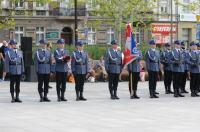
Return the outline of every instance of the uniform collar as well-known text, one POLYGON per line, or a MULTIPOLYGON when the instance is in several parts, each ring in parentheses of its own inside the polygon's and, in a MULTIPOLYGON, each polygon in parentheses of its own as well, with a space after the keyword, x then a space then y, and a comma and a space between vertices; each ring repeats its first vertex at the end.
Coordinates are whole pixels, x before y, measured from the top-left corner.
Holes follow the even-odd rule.
POLYGON ((150 49, 153 51, 155 51, 155 49, 153 48, 150 49))

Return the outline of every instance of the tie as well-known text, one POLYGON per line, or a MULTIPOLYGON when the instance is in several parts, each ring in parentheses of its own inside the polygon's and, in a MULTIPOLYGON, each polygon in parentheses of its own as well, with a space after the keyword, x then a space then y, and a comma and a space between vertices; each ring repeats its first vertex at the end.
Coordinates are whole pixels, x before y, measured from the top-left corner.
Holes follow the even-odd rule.
POLYGON ((79 54, 80 52, 80 56, 82 56, 82 52, 80 50, 79 54))

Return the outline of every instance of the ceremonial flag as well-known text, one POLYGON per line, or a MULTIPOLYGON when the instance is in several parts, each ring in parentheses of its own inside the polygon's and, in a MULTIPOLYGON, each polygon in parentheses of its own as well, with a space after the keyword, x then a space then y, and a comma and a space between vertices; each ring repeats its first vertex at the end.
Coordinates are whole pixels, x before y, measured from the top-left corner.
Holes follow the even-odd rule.
POLYGON ((127 23, 126 32, 126 41, 124 55, 124 63, 123 61, 124 66, 128 65, 130 63, 138 56, 138 52, 136 48, 136 44, 134 36, 132 32, 132 28, 130 22, 128 25, 127 23))

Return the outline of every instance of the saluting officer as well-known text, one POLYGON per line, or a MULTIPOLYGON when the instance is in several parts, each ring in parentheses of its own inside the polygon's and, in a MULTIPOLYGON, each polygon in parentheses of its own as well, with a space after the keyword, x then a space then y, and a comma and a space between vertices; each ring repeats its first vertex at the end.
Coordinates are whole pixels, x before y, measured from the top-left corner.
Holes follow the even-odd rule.
POLYGON ((16 46, 17 44, 16 40, 12 39, 14 40, 10 40, 9 45, 10 43, 11 49, 6 53, 5 58, 5 71, 10 74, 10 91, 12 99, 11 101, 12 103, 17 102, 21 103, 22 102, 19 98, 20 88, 20 82, 21 76, 24 72, 24 64, 22 52, 19 50, 18 50, 16 46), (16 91, 16 97, 15 99, 14 94, 16 91))
POLYGON ((65 43, 64 39, 60 39, 57 41, 58 47, 54 52, 54 55, 56 62, 55 70, 56 74, 56 83, 57 97, 58 99, 57 100, 58 102, 63 101, 67 101, 66 97, 65 99, 66 83, 67 73, 69 70, 68 63, 70 60, 69 52, 65 49, 65 43))
POLYGON ((40 102, 46 101, 44 102, 50 102, 50 101, 47 96, 49 87, 47 86, 49 86, 49 82, 51 70, 51 53, 50 51, 46 49, 46 44, 48 43, 47 41, 42 39, 42 40, 39 41, 40 45, 40 48, 36 51, 34 61, 35 59, 35 69, 37 74, 38 80, 38 90, 40 97, 40 102), (42 88, 43 86, 44 83, 44 89, 42 88))
POLYGON ((165 44, 165 48, 164 50, 161 54, 161 63, 163 64, 164 74, 164 82, 165 90, 165 94, 173 94, 173 92, 171 90, 172 74, 172 66, 170 61, 171 47, 169 43, 167 43, 165 44))
MULTIPOLYGON (((142 58, 142 54, 140 50, 137 49, 138 53, 138 55, 135 60, 131 62, 128 66, 129 76, 129 90, 131 94, 131 97, 129 98, 134 99, 138 99, 141 98, 137 96, 137 88, 138 82, 140 78, 140 70, 141 66, 140 66, 141 64, 140 63, 142 58)), ((138 48, 138 43, 137 46, 138 48)))
POLYGON ((181 43, 179 40, 177 40, 173 43, 175 44, 175 49, 173 49, 171 53, 171 58, 170 56, 171 60, 173 73, 173 85, 174 93, 174 97, 184 97, 184 95, 180 94, 180 90, 182 85, 181 86, 182 82, 181 82, 183 79, 182 80, 183 76, 184 71, 185 73, 184 67, 185 63, 184 65, 184 55, 182 50, 180 49, 181 43))
POLYGON ((196 94, 198 93, 199 79, 200 75, 199 77, 200 69, 200 54, 197 49, 197 44, 196 42, 192 42, 190 43, 191 49, 191 50, 188 54, 187 61, 189 65, 190 69, 190 78, 191 76, 190 85, 191 95, 192 97, 196 97, 200 95, 196 94))
POLYGON ((160 98, 155 94, 159 94, 156 91, 156 85, 158 78, 158 74, 160 70, 160 54, 158 50, 156 50, 156 46, 155 39, 154 41, 153 39, 149 41, 149 43, 151 46, 151 48, 147 51, 145 56, 146 66, 148 71, 149 79, 149 86, 150 98, 160 98))
POLYGON ((184 71, 181 83, 181 90, 180 88, 182 94, 183 93, 188 93, 185 88, 186 87, 186 83, 188 74, 188 69, 189 71, 188 66, 188 65, 186 61, 187 61, 187 57, 188 51, 189 50, 185 49, 185 42, 183 41, 181 41, 181 49, 183 53, 184 57, 184 63, 183 61, 184 65, 184 71))
POLYGON ((111 42, 112 48, 107 51, 105 59, 105 68, 108 74, 109 82, 108 80, 109 85, 109 89, 111 97, 112 100, 116 99, 120 99, 119 98, 117 95, 117 89, 119 80, 119 76, 122 71, 123 63, 122 65, 123 59, 123 53, 119 50, 118 49, 118 43, 114 40, 111 42))
POLYGON ((89 67, 88 63, 89 59, 88 53, 85 51, 84 50, 84 44, 80 41, 79 40, 76 44, 76 46, 77 50, 73 52, 72 56, 71 65, 72 72, 75 78, 75 83, 76 97, 76 101, 85 101, 88 99, 84 98, 83 94, 84 88, 84 84, 86 76, 86 75, 89 71, 89 67))

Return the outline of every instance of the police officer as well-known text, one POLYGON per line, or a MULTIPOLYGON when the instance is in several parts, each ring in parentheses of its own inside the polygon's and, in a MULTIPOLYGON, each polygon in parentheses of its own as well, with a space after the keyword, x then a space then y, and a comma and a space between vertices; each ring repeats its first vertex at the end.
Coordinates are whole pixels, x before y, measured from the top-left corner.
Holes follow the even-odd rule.
POLYGON ((185 88, 188 74, 188 69, 189 71, 188 66, 188 64, 186 62, 188 52, 189 51, 185 49, 185 42, 183 41, 181 41, 181 49, 183 53, 184 57, 184 71, 181 83, 181 90, 180 88, 182 94, 183 93, 188 93, 185 88))
POLYGON ((134 99, 138 99, 141 98, 137 96, 137 88, 138 82, 140 78, 140 66, 141 68, 140 64, 141 66, 140 62, 142 58, 142 54, 140 50, 137 49, 138 53, 138 55, 135 60, 131 62, 128 66, 129 76, 129 90, 131 94, 131 97, 129 98, 134 99))
POLYGON ((184 66, 185 64, 184 63, 185 59, 184 61, 184 54, 182 50, 181 49, 181 42, 178 40, 177 39, 174 43, 175 45, 175 49, 173 49, 170 56, 171 60, 170 58, 172 64, 173 76, 173 85, 174 93, 174 97, 184 97, 184 95, 180 94, 180 93, 179 89, 180 91, 182 84, 181 82, 183 77, 184 71, 185 73, 184 66))
POLYGON ((117 95, 117 89, 119 80, 119 76, 122 71, 123 54, 122 54, 120 50, 118 50, 118 45, 117 41, 113 40, 111 43, 112 47, 107 51, 105 58, 105 68, 108 74, 109 82, 108 80, 109 85, 109 89, 111 97, 112 100, 116 99, 120 99, 119 98, 117 95))
POLYGON ((65 99, 66 83, 67 73, 69 69, 68 64, 68 63, 70 60, 69 52, 63 47, 65 47, 65 43, 64 39, 59 39, 57 42, 58 46, 59 47, 55 50, 54 55, 56 62, 55 70, 56 74, 56 83, 57 97, 58 99, 57 100, 58 102, 63 101, 67 101, 66 97, 65 99))
POLYGON ((190 43, 191 49, 191 50, 188 54, 187 61, 190 67, 190 78, 191 76, 190 85, 191 95, 192 97, 196 97, 200 95, 197 94, 198 90, 199 81, 200 65, 200 54, 197 49, 197 43, 193 41, 193 42, 190 43))
POLYGON ((24 72, 24 64, 22 52, 19 50, 18 50, 16 46, 17 44, 16 40, 12 39, 14 40, 10 40, 9 44, 11 45, 11 49, 6 53, 5 58, 5 70, 8 74, 9 72, 10 78, 10 91, 12 99, 11 101, 12 103, 17 102, 21 103, 22 102, 19 98, 20 88, 20 80, 21 76, 24 72), (14 96, 14 92, 16 92, 16 99, 14 96))
POLYGON ((171 47, 169 43, 167 43, 166 42, 165 47, 164 51, 161 53, 161 63, 163 64, 164 74, 164 82, 165 90, 165 94, 172 94, 173 92, 171 90, 172 74, 172 66, 170 61, 171 47))
POLYGON ((148 71, 149 79, 149 86, 150 98, 160 98, 155 94, 157 94, 156 89, 156 85, 158 77, 158 74, 160 70, 160 54, 158 50, 156 50, 156 46, 155 39, 154 41, 153 39, 149 41, 149 43, 151 46, 151 48, 147 51, 145 56, 146 66, 148 71))
POLYGON ((39 41, 40 45, 41 48, 38 49, 35 54, 35 68, 38 78, 38 90, 40 97, 40 102, 46 101, 44 102, 50 102, 50 101, 47 96, 48 92, 50 75, 51 69, 51 55, 50 51, 46 49, 46 47, 47 41, 42 39, 42 40, 39 41), (44 89, 42 88, 43 86, 44 83, 44 89), (44 96, 43 94, 44 91, 44 96))
POLYGON ((89 59, 88 53, 85 51, 84 50, 84 44, 80 41, 79 40, 76 44, 76 46, 77 50, 73 52, 72 56, 71 65, 72 72, 75 78, 75 83, 76 97, 76 101, 85 101, 88 99, 84 98, 83 94, 84 88, 84 83, 86 76, 86 75, 89 71, 89 67, 88 63, 89 59))

